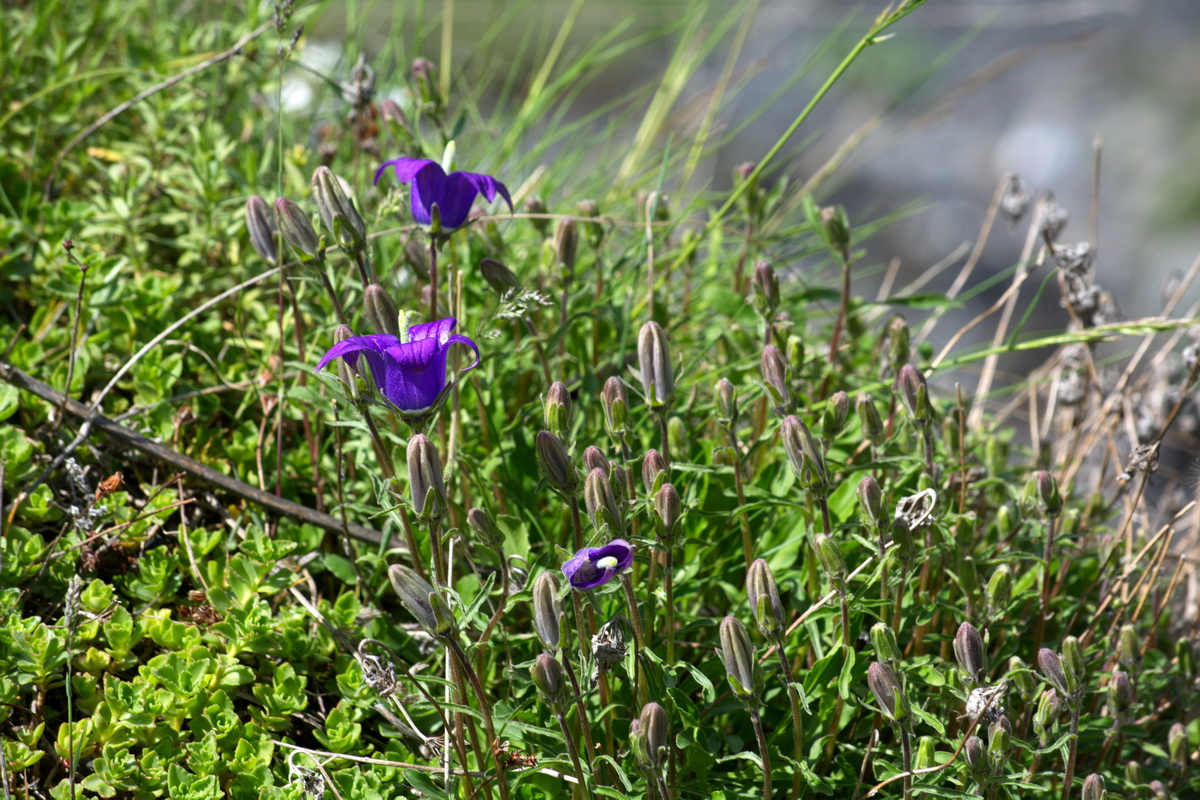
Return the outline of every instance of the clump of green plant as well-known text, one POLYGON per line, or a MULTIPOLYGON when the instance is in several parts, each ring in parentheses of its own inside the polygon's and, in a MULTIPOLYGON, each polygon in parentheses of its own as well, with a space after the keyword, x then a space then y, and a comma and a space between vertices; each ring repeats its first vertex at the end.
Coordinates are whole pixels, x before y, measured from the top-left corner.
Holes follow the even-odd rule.
POLYGON ((692 191, 694 171, 718 148, 743 8, 718 17, 695 11, 672 33, 679 49, 648 104, 638 92, 582 124, 567 121, 574 88, 639 41, 610 36, 569 54, 571 12, 526 87, 484 105, 490 61, 454 62, 449 6, 441 46, 401 35, 373 61, 342 64, 327 88, 342 117, 310 143, 307 115, 258 111, 303 54, 300 25, 322 9, 281 2, 224 23, 239 37, 215 46, 216 22, 165 26, 160 9, 99 4, 86 21, 50 3, 3 11, 13 59, 0 85, 16 102, 0 117, 6 282, 0 370, 0 777, 6 797, 337 798, 777 797, 1187 797, 1197 793, 1196 612, 1185 605, 1198 510, 1164 462, 1200 420, 1192 395, 1200 370, 1191 312, 1177 314, 1197 269, 1172 288, 1159 316, 1125 322, 1098 284, 1092 245, 1064 243, 1065 210, 1004 175, 969 260, 944 296, 901 285, 876 302, 856 294, 882 263, 866 244, 885 220, 822 203, 822 179, 796 187, 777 158, 836 80, 922 4, 887 7, 852 44, 774 148, 736 172, 731 190, 692 191), (995 283, 972 273, 997 216, 1029 231, 998 299, 954 333, 943 317, 995 283), (671 114, 701 60, 729 34, 735 50, 698 127, 678 130, 671 114), (138 76, 145 97, 122 108, 130 30, 162 35, 135 37, 149 65, 194 61, 189 93, 138 76), (1035 299, 1058 292, 1061 331, 1028 333, 1035 299), (996 386, 1001 364, 1034 350, 1043 360, 1019 382, 996 386), (120 110, 80 139, 75 117, 97 117, 120 110), (604 127, 608 119, 638 122, 627 139, 604 127), (972 329, 991 330, 991 345, 963 344, 972 329))

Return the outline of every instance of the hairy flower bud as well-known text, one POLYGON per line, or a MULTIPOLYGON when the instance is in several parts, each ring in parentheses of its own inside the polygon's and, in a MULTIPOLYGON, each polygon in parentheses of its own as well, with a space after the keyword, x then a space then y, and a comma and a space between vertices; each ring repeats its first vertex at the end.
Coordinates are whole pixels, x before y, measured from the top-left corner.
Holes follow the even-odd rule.
POLYGON ((906 723, 912 714, 904 690, 892 668, 884 662, 874 661, 868 668, 868 685, 881 711, 886 718, 899 724, 906 723))
POLYGON ((1051 687, 1042 692, 1039 698, 1038 703, 1033 719, 1035 732, 1038 733, 1040 743, 1045 746, 1052 740, 1062 708, 1061 701, 1057 691, 1051 687))
POLYGON ((414 513, 423 520, 432 521, 440 520, 447 510, 448 503, 439 454, 433 442, 423 434, 416 434, 409 438, 407 449, 407 461, 411 493, 411 500, 414 513))
POLYGON ((542 572, 534 582, 532 592, 535 630, 544 647, 551 652, 555 652, 559 649, 561 638, 561 626, 562 606, 559 597, 559 582, 552 572, 542 572))
POLYGON ((1045 471, 1037 471, 1034 475, 1034 479, 1041 506, 1045 514, 1050 517, 1057 517, 1062 509, 1062 499, 1059 493, 1056 479, 1049 473, 1045 471))
POLYGON ((861 480, 856 490, 860 511, 864 519, 874 528, 878 527, 883 518, 882 493, 880 486, 873 476, 868 475, 861 480))
POLYGON ((986 777, 990 774, 991 769, 987 754, 987 749, 982 739, 975 735, 971 735, 966 740, 963 753, 965 761, 972 775, 978 779, 986 777))
POLYGON ((559 219, 555 229, 554 240, 555 255, 558 263, 566 275, 573 274, 576 262, 578 243, 578 233, 576 223, 572 218, 564 216, 559 219))
POLYGON ((611 478, 611 465, 609 461, 598 447, 594 446, 590 446, 585 449, 583 456, 583 460, 585 471, 589 473, 595 469, 600 469, 611 478))
POLYGON ((1124 666, 1131 669, 1142 661, 1140 644, 1136 629, 1133 625, 1128 623, 1121 626, 1118 636, 1117 659, 1124 666))
POLYGON ((378 284, 370 284, 364 292, 363 303, 363 315, 371 325, 376 334, 387 334, 400 338, 399 307, 382 286, 378 284))
POLYGON ((929 769, 937 766, 936 755, 936 739, 931 736, 922 736, 918 740, 913 766, 915 770, 929 769))
POLYGON ((787 363, 793 373, 798 375, 803 371, 806 353, 803 339, 799 336, 793 334, 789 336, 786 342, 784 351, 787 363))
POLYGON ((483 543, 498 553, 502 551, 504 537, 489 514, 481 508, 473 507, 467 511, 467 521, 469 526, 476 534, 483 543))
POLYGON ((414 234, 406 240, 403 251, 402 261, 410 267, 421 280, 429 280, 429 250, 414 234))
POLYGON ((785 621, 784 613, 776 582, 768 563, 760 558, 752 562, 747 572, 746 589, 751 611, 754 615, 758 627, 763 636, 769 639, 773 639, 783 632, 785 621))
POLYGON ((454 618, 440 593, 431 586, 413 570, 403 565, 393 565, 388 569, 389 579, 401 602, 421 627, 433 636, 452 636, 456 629, 456 624, 454 618))
POLYGON ((768 320, 772 318, 780 303, 779 281, 775 270, 765 261, 757 261, 754 267, 753 281, 755 306, 761 315, 768 320))
MULTIPOLYGON (((636 722, 637 743, 633 748, 639 767, 645 770, 660 770, 666 761, 670 743, 670 725, 669 716, 664 708, 657 703, 651 702, 644 705, 636 722)), ((631 725, 631 739, 633 729, 631 725)))
POLYGON ((1078 688, 1078 681, 1071 668, 1063 657, 1048 648, 1041 648, 1037 657, 1039 669, 1043 676, 1057 691, 1060 696, 1069 699, 1073 697, 1078 688))
POLYGON ((588 516, 596 531, 604 540, 623 537, 625 532, 624 520, 616 501, 611 484, 608 471, 601 468, 594 468, 588 472, 584 485, 584 498, 588 516))
POLYGON ((655 494, 660 486, 660 475, 663 481, 667 479, 667 464, 657 449, 650 449, 644 456, 641 469, 644 488, 648 496, 655 494))
POLYGON ((1182 723, 1176 722, 1170 728, 1168 732, 1168 753, 1170 764, 1179 769, 1186 767, 1189 757, 1189 748, 1188 735, 1186 729, 1182 723))
POLYGON ((538 433, 535 439, 535 450, 538 463, 549 486, 561 494, 568 497, 574 496, 579 488, 579 477, 575 466, 571 461, 561 440, 551 432, 543 430, 538 433))
POLYGON ((720 424, 726 427, 733 427, 736 423, 738 416, 737 393, 736 389, 728 379, 722 377, 716 384, 714 392, 714 405, 716 418, 720 424))
POLYGON ((794 415, 789 415, 783 421, 781 428, 781 439, 792 466, 803 485, 819 492, 824 490, 828 484, 828 477, 822 452, 805 423, 794 415))
POLYGON ((655 517, 655 526, 659 537, 663 542, 668 544, 674 540, 678 533, 679 522, 682 512, 682 505, 680 497, 674 486, 670 483, 663 483, 653 497, 653 505, 655 517))
POLYGON ((1111 711, 1119 716, 1123 716, 1131 709, 1135 699, 1135 690, 1129 675, 1120 669, 1115 669, 1108 686, 1108 700, 1111 711))
POLYGON ((981 635, 977 629, 969 622, 963 622, 958 628, 954 641, 954 651, 959 664, 966 675, 969 683, 976 683, 983 682, 986 677, 986 656, 981 635))
POLYGON ((929 423, 931 415, 926 381, 921 371, 911 364, 906 364, 901 369, 897 378, 897 387, 904 405, 914 422, 919 426, 923 426, 929 423))
POLYGON ((1080 680, 1086 678, 1086 660, 1081 643, 1076 636, 1066 636, 1062 643, 1062 657, 1070 672, 1080 680))
POLYGON ((843 207, 835 207, 829 206, 821 210, 820 218, 826 240, 830 248, 836 252, 843 263, 848 262, 850 257, 850 228, 847 215, 843 207))
MULTIPOLYGON (((502 296, 509 292, 520 292, 521 284, 516 275, 501 262, 492 258, 483 258, 479 264, 480 274, 488 284, 497 294, 502 296)), ((427 269, 424 277, 428 278, 427 269)))
POLYGON ((849 413, 849 399, 847 394, 842 390, 831 395, 821 416, 821 427, 822 435, 828 440, 834 439, 841 430, 844 425, 849 413))
POLYGON ((551 385, 544 399, 544 420, 546 428, 561 440, 570 440, 572 404, 570 394, 565 384, 560 381, 555 381, 551 385))
POLYGON ((630 423, 628 394, 624 383, 618 376, 611 376, 605 383, 601 393, 601 402, 604 414, 605 429, 612 438, 621 439, 626 435, 630 423))
POLYGON ((1107 800, 1107 795, 1105 782, 1103 777, 1099 774, 1095 773, 1090 773, 1084 780, 1081 796, 1082 800, 1107 800))
POLYGON ((1026 663, 1018 656, 1013 655, 1007 663, 1007 676, 1023 698, 1028 699, 1032 697, 1037 687, 1036 682, 1026 663))
POLYGON ((761 669, 755 657, 755 652, 748 633, 739 619, 726 615, 719 626, 720 653, 730 686, 735 695, 745 703, 756 702, 761 688, 761 669))
POLYGON ((847 567, 838 547, 830 537, 823 533, 819 533, 814 536, 813 545, 814 549, 828 580, 840 591, 844 589, 844 584, 847 573, 847 567))
POLYGON ((1179 666, 1180 672, 1189 683, 1194 679, 1196 671, 1195 664, 1194 647, 1190 638, 1186 636, 1180 638, 1176 641, 1175 650, 1179 666))
POLYGON ((328 167, 322 166, 317 168, 312 177, 312 196, 322 223, 329 235, 331 241, 335 241, 344 249, 349 250, 361 246, 365 240, 365 224, 356 207, 349 197, 350 191, 343 179, 335 175, 328 167))
POLYGON ((665 332, 657 322, 649 321, 642 326, 638 339, 638 353, 641 379, 647 403, 653 408, 661 408, 669 403, 674 393, 674 381, 669 348, 665 332))
POLYGON ((274 204, 276 222, 283 239, 292 249, 301 261, 319 260, 324 258, 324 250, 321 241, 312 225, 311 220, 295 203, 284 198, 277 198, 274 204))
POLYGON ((583 199, 576 205, 580 216, 586 218, 583 224, 589 240, 589 244, 594 248, 598 248, 603 241, 605 233, 600 210, 595 200, 591 199, 583 199))
POLYGON ((549 654, 541 653, 536 656, 535 663, 531 671, 534 683, 544 701, 556 709, 561 705, 566 696, 566 683, 562 666, 558 660, 549 654))
POLYGON ((678 453, 687 451, 691 443, 690 435, 688 433, 687 428, 682 418, 676 415, 672 415, 668 420, 667 429, 668 435, 669 451, 678 453))
POLYGON ((1012 586, 1012 577, 1010 568, 1006 565, 1002 564, 994 571, 987 584, 985 591, 989 616, 997 618, 1005 611, 1011 598, 1012 586))
POLYGON ((768 344, 763 349, 760 361, 761 375, 768 394, 770 404, 775 413, 780 416, 784 416, 790 413, 793 407, 793 398, 788 384, 787 371, 787 364, 781 351, 773 345, 768 344))
POLYGON ((1002 716, 988 726, 988 750, 992 766, 1002 765, 1011 749, 1012 726, 1010 722, 1002 716))
POLYGON ((895 632, 887 622, 878 622, 870 628, 870 638, 878 661, 886 663, 899 663, 902 657, 895 632))
POLYGON ((860 422, 863 438, 873 444, 878 444, 882 439, 884 432, 884 427, 877 408, 872 398, 864 393, 857 396, 855 402, 855 409, 860 422))
POLYGON ((1125 770, 1125 779, 1126 783, 1132 786, 1140 786, 1146 784, 1144 768, 1141 763, 1135 760, 1131 760, 1126 763, 1125 770))
POLYGON ((255 195, 246 200, 245 215, 247 227, 253 247, 267 264, 276 265, 278 260, 277 236, 278 230, 276 222, 267 203, 262 197, 255 195))
POLYGON ((890 318, 886 328, 887 348, 888 360, 893 370, 897 370, 908 361, 910 354, 910 335, 906 320, 898 314, 890 318))

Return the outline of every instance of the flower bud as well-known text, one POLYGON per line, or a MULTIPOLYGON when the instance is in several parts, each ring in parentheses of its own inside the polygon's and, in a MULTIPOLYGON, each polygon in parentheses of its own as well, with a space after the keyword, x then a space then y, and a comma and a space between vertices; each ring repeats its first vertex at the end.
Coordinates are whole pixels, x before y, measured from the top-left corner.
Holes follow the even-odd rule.
MULTIPOLYGON (((346 388, 348 398, 353 402, 359 398, 358 375, 356 366, 352 366, 345 358, 338 358, 337 363, 337 373, 340 380, 346 388)), ((341 324, 335 330, 333 336, 334 345, 354 336, 353 330, 347 325, 341 324)))
POLYGON ((965 761, 972 775, 977 779, 986 778, 990 773, 991 769, 987 754, 987 749, 982 739, 974 734, 967 738, 963 752, 965 761))
POLYGON ((388 571, 389 579, 401 602, 421 627, 433 636, 450 636, 457 630, 454 618, 440 593, 431 586, 413 570, 403 565, 392 565, 388 571))
POLYGON ((666 480, 667 474, 667 464, 657 449, 650 449, 643 458, 641 471, 644 487, 648 497, 657 492, 661 480, 666 480))
POLYGON ((559 649, 561 638, 561 626, 562 606, 559 597, 559 582, 552 572, 543 572, 535 579, 532 590, 535 631, 546 649, 551 652, 555 652, 559 649))
POLYGON ((1166 800, 1170 796, 1161 780, 1152 780, 1148 785, 1151 797, 1155 798, 1155 800, 1166 800))
POLYGON ((389 123, 399 125, 407 131, 409 128, 407 120, 403 111, 395 100, 388 98, 379 103, 379 112, 383 120, 389 123))
POLYGON ((1142 661, 1140 642, 1135 627, 1131 624, 1123 624, 1119 630, 1117 654, 1118 662, 1130 670, 1142 661))
POLYGON ((555 255, 558 263, 566 275, 573 274, 576 261, 578 242, 578 233, 576 223, 572 218, 564 216, 559 219, 555 229, 554 240, 555 255))
POLYGON ((814 549, 828 580, 841 592, 844 588, 844 583, 847 572, 846 565, 838 547, 830 537, 823 533, 819 533, 814 536, 813 545, 814 549))
POLYGON ((1063 657, 1048 648, 1040 648, 1037 658, 1039 669, 1045 679, 1056 689, 1058 694, 1069 700, 1073 698, 1078 688, 1078 681, 1070 667, 1063 657))
POLYGON ((402 259, 403 263, 407 264, 421 280, 429 280, 429 251, 415 235, 407 239, 404 246, 402 259))
POLYGON ((915 770, 929 769, 937 766, 936 755, 936 741, 934 737, 930 736, 923 736, 918 739, 916 752, 913 766, 915 770))
POLYGON ((1125 780, 1127 784, 1134 787, 1141 786, 1146 783, 1144 769, 1140 762, 1131 759, 1125 766, 1125 780))
POLYGON ((790 335, 787 340, 785 346, 785 354, 786 360, 793 374, 799 375, 803 370, 805 359, 805 348, 803 339, 796 335, 790 335))
POLYGON ((843 207, 830 207, 822 208, 820 218, 825 238, 830 248, 835 251, 843 262, 848 262, 850 257, 850 228, 847 216, 843 207))
POLYGON ((595 469, 600 469, 611 478, 611 464, 598 447, 590 446, 585 449, 583 456, 583 460, 585 471, 589 473, 595 469))
POLYGON ((278 263, 277 235, 278 231, 275 219, 266 202, 262 197, 255 195, 246 200, 245 215, 247 227, 253 247, 267 264, 274 265, 278 263))
POLYGON ((538 463, 549 486, 561 494, 568 497, 574 496, 579 488, 579 478, 575 466, 571 461, 561 440, 551 432, 543 430, 538 433, 535 439, 535 450, 538 463))
POLYGON ((722 621, 719 628, 720 652, 730 686, 735 695, 745 703, 756 702, 761 688, 761 669, 755 657, 754 649, 744 625, 736 617, 726 616, 722 621))
POLYGON ((882 439, 884 432, 884 427, 877 408, 872 398, 866 394, 859 394, 855 402, 856 412, 860 422, 863 438, 873 444, 878 444, 882 439))
POLYGON ((794 415, 789 415, 783 421, 781 428, 781 438, 785 449, 793 468, 803 485, 819 492, 824 490, 828 484, 828 477, 822 452, 804 422, 794 415))
POLYGON ((760 361, 761 375, 768 394, 770 404, 775 413, 780 416, 788 415, 793 407, 793 398, 788 385, 787 374, 787 364, 782 353, 773 345, 768 344, 763 349, 760 361))
POLYGON ((583 199, 577 205, 579 216, 587 218, 583 223, 591 247, 598 248, 603 241, 605 233, 600 210, 595 200, 591 199, 583 199))
POLYGON ((1175 651, 1179 666, 1180 671, 1186 680, 1190 683, 1195 678, 1195 661, 1193 644, 1189 638, 1185 636, 1178 639, 1175 646, 1175 651))
POLYGON ((1103 777, 1096 773, 1090 773, 1084 780, 1081 796, 1082 800, 1107 800, 1107 795, 1105 782, 1103 777))
POLYGON ((908 519, 899 517, 891 527, 892 540, 899 558, 904 561, 909 561, 916 556, 916 547, 908 519))
POLYGON ((671 543, 677 535, 682 509, 681 499, 675 487, 669 483, 663 483, 653 497, 656 530, 660 539, 665 543, 671 543))
POLYGON ((308 216, 293 202, 284 198, 277 198, 274 204, 275 218, 283 239, 292 249, 301 261, 319 260, 324 258, 324 248, 308 216))
POLYGON ((1135 690, 1129 675, 1120 669, 1115 669, 1108 686, 1108 702, 1111 710, 1115 716, 1122 717, 1131 709, 1135 699, 1135 690))
POLYGON ((772 318, 780 303, 779 281, 775 270, 765 261, 757 261, 754 267, 753 281, 755 306, 761 315, 768 320, 772 318))
POLYGON ((322 166, 317 168, 312 177, 312 196, 322 223, 332 241, 336 242, 344 249, 349 250, 361 246, 365 240, 365 224, 354 204, 349 198, 349 187, 327 167, 322 166))
POLYGON ((921 371, 911 364, 906 364, 901 369, 897 378, 897 385, 904 405, 915 423, 920 426, 928 424, 931 415, 926 381, 921 371))
POLYGON ((990 617, 997 618, 1005 611, 1011 598, 1012 584, 1012 577, 1010 568, 1002 563, 993 573, 987 584, 985 592, 987 600, 988 613, 990 617))
POLYGON ((989 725, 988 732, 988 751, 992 765, 997 766, 1004 763, 1011 748, 1011 738, 1012 734, 1011 725, 1005 717, 1001 717, 989 725))
POLYGON ((1168 753, 1170 765, 1180 769, 1186 767, 1189 757, 1188 751, 1189 747, 1188 736, 1183 723, 1175 722, 1168 731, 1168 753))
POLYGON ((433 442, 423 434, 414 434, 409 440, 407 447, 407 461, 413 510, 418 517, 427 521, 439 521, 446 511, 448 503, 439 454, 433 442))
POLYGON ((667 429, 670 452, 681 453, 686 452, 690 448, 691 442, 685 425, 681 417, 674 415, 668 419, 667 429))
POLYGON ((868 668, 868 684, 883 715, 891 721, 901 724, 907 723, 911 713, 905 693, 894 671, 886 663, 875 661, 868 668))
POLYGON ((551 385, 544 399, 544 420, 546 428, 561 440, 570 440, 572 404, 570 394, 565 384, 560 381, 555 381, 551 385))
POLYGON ((785 620, 783 608, 774 576, 767 562, 760 558, 753 561, 747 572, 746 589, 751 611, 754 615, 758 627, 763 636, 769 639, 773 639, 783 632, 785 620))
POLYGON ((898 645, 896 634, 890 625, 885 622, 878 622, 870 628, 870 637, 877 661, 893 664, 899 663, 902 658, 902 653, 898 645))
POLYGON ((661 408, 669 403, 674 393, 674 381, 669 348, 665 332, 657 322, 649 321, 642 326, 638 339, 638 351, 641 379, 647 403, 653 408, 661 408))
POLYGON ((566 683, 562 667, 558 660, 552 656, 545 653, 537 654, 534 665, 531 671, 533 681, 544 701, 553 707, 557 707, 561 705, 566 695, 566 683))
POLYGON ((1045 471, 1038 471, 1033 475, 1041 507, 1045 514, 1050 517, 1057 517, 1062 509, 1062 500, 1059 493, 1056 479, 1049 473, 1045 471))
POLYGON ((467 511, 467 521, 469 526, 476 534, 483 543, 498 553, 502 553, 504 537, 498 529, 489 514, 481 508, 473 507, 467 511))
POLYGON ((619 440, 625 436, 629 427, 628 394, 624 383, 618 376, 611 376, 605 383, 601 393, 601 401, 604 413, 604 421, 606 430, 610 436, 619 440))
POLYGON ((1061 713, 1061 701, 1055 689, 1049 688, 1041 693, 1033 719, 1034 727, 1039 736, 1039 741, 1044 748, 1052 739, 1061 713))
POLYGON ((883 516, 882 499, 882 492, 875 478, 869 475, 861 480, 856 490, 861 514, 872 528, 878 527, 883 516))
POLYGON ((736 389, 728 379, 722 377, 716 384, 714 395, 714 405, 716 418, 720 424, 726 427, 733 427, 736 423, 738 417, 737 394, 736 389))
POLYGON ((969 622, 963 622, 958 628, 954 641, 954 651, 959 664, 967 677, 968 683, 976 683, 983 682, 986 677, 986 656, 981 635, 977 629, 969 622))
MULTIPOLYGON (((502 296, 509 292, 519 292, 521 288, 520 282, 516 275, 501 262, 492 258, 485 258, 480 261, 479 267, 482 277, 497 294, 502 296)), ((427 268, 423 277, 428 278, 427 268)))
POLYGON ((584 485, 584 498, 588 516, 596 531, 604 539, 619 538, 624 536, 625 531, 623 518, 614 496, 608 472, 600 468, 594 468, 588 472, 584 485))
POLYGON ((370 284, 364 292, 363 305, 363 315, 371 325, 376 334, 386 334, 400 338, 399 322, 399 310, 397 305, 383 287, 378 284, 370 284))
POLYGON ((1062 643, 1062 653, 1063 659, 1070 671, 1079 679, 1084 679, 1086 675, 1086 661, 1081 644, 1078 638, 1074 636, 1066 636, 1062 643))
POLYGON ((905 319, 897 314, 890 318, 886 330, 888 357, 888 361, 891 365, 893 370, 897 370, 908 361, 910 355, 909 336, 909 329, 905 319))
POLYGON ((1022 697, 1028 699, 1032 697, 1037 687, 1035 680, 1026 663, 1018 656, 1013 655, 1007 663, 1007 675, 1022 697))
POLYGON ((822 414, 821 427, 823 437, 829 440, 834 439, 841 430, 844 425, 849 413, 849 397, 844 391, 839 391, 830 396, 822 414))
POLYGON ((639 765, 646 769, 660 769, 666 761, 670 745, 670 721, 666 711, 659 703, 651 702, 644 705, 637 721, 639 733, 643 743, 642 752, 638 753, 639 765))

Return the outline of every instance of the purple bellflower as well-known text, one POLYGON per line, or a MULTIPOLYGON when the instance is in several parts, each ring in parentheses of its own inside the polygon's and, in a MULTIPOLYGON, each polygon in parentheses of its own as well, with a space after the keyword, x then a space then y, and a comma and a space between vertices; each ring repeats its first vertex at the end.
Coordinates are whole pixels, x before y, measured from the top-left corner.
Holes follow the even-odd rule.
POLYGON ((376 185, 387 170, 392 169, 400 183, 411 184, 411 212, 416 222, 426 226, 434 225, 433 206, 437 205, 441 229, 435 233, 452 231, 464 225, 477 195, 482 194, 489 203, 499 194, 513 211, 512 201, 506 185, 489 175, 455 171, 447 175, 439 163, 431 160, 405 157, 387 161, 377 171, 374 180, 376 185))
POLYGON ((584 548, 562 565, 562 571, 572 587, 580 591, 587 591, 607 582, 619 572, 629 568, 633 560, 633 546, 624 539, 615 539, 603 547, 584 548))
POLYGON ((378 334, 348 338, 334 345, 318 363, 318 371, 340 356, 352 367, 357 366, 358 355, 363 355, 369 364, 377 387, 381 394, 401 411, 407 414, 419 414, 432 408, 445 387, 448 349, 454 342, 465 344, 475 351, 476 360, 461 371, 472 369, 479 364, 479 348, 469 337, 452 333, 457 320, 452 317, 408 327, 407 342, 389 334, 378 334))

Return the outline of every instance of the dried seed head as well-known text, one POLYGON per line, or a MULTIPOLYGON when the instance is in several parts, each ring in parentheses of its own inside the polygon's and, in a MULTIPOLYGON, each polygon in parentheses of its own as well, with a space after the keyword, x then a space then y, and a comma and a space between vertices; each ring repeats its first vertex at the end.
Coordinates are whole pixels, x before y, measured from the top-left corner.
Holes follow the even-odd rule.
POLYGON ((1082 800, 1107 800, 1107 795, 1105 782, 1103 777, 1096 773, 1090 773, 1084 780, 1081 796, 1082 800))
POLYGON ((560 707, 566 695, 566 682, 564 678, 563 668, 556 658, 545 653, 537 654, 534 665, 531 671, 533 680, 543 700, 556 709, 560 707))
POLYGON ((276 222, 283 239, 292 249, 301 261, 322 260, 324 256, 324 248, 313 226, 310 218, 293 202, 284 198, 277 198, 274 204, 276 222))
POLYGON ((875 661, 868 668, 868 684, 883 715, 891 721, 901 724, 906 723, 912 714, 904 691, 895 673, 890 666, 883 662, 875 661))
POLYGON ((785 621, 783 608, 775 579, 767 562, 761 558, 753 561, 747 572, 746 589, 750 607, 760 631, 767 639, 775 639, 783 630, 785 621))
POLYGON ((773 345, 768 344, 763 349, 760 361, 761 374, 769 399, 772 408, 777 415, 784 416, 790 413, 793 408, 793 398, 788 384, 787 371, 787 363, 781 351, 773 345))
POLYGON ((666 480, 667 474, 667 464, 657 449, 650 449, 643 458, 641 473, 645 490, 648 496, 657 492, 662 480, 666 480))
POLYGON ((544 399, 544 420, 546 428, 561 440, 570 440, 572 403, 569 391, 563 382, 555 381, 551 385, 544 399))
POLYGON ((571 461, 561 440, 551 432, 543 430, 538 433, 535 439, 535 452, 540 468, 550 487, 566 497, 575 496, 579 488, 579 477, 575 466, 571 461))
POLYGON ((399 310, 397 305, 383 287, 378 284, 370 284, 364 292, 363 303, 363 315, 371 325, 376 334, 386 334, 400 338, 399 322, 399 310))
POLYGON ((476 534, 481 542, 498 553, 502 553, 504 537, 489 514, 481 508, 473 507, 467 511, 467 521, 469 526, 476 534))
POLYGON ((624 438, 629 428, 628 394, 624 383, 619 377, 613 376, 606 381, 601 393, 601 400, 604 413, 605 427, 610 436, 617 439, 624 438))
POLYGON ((543 572, 535 579, 532 589, 535 631, 548 652, 557 652, 560 646, 562 606, 559 597, 559 582, 552 572, 543 572))
POLYGON ((665 543, 673 542, 678 533, 679 523, 682 512, 682 505, 680 497, 674 486, 669 483, 663 483, 653 497, 656 530, 660 539, 665 543))
POLYGON ((720 424, 726 427, 731 427, 735 425, 738 417, 737 394, 736 389, 728 379, 722 377, 716 384, 714 392, 714 405, 717 419, 720 424))
POLYGON ((822 435, 828 440, 833 440, 842 429, 848 416, 849 410, 849 399, 847 394, 842 390, 831 395, 822 414, 821 423, 822 435))
POLYGON ((861 480, 856 490, 861 514, 871 527, 877 528, 883 518, 882 493, 880 486, 873 476, 868 475, 861 480))
POLYGON ((999 209, 1002 216, 1012 224, 1019 222, 1026 212, 1032 198, 1020 178, 1015 175, 1010 175, 1007 182, 1001 200, 999 209))
POLYGON ((790 414, 783 421, 781 428, 781 438, 790 462, 803 486, 821 493, 828 485, 828 477, 822 452, 805 423, 799 418, 790 414))
POLYGON ((877 622, 870 630, 870 638, 878 661, 890 664, 898 664, 902 658, 902 653, 898 645, 896 634, 890 625, 884 622, 877 622))
POLYGON ((578 246, 578 233, 576 223, 572 218, 564 216, 559 219, 555 229, 554 240, 554 249, 558 264, 567 275, 573 274, 575 265, 578 246))
POLYGON ((1135 699, 1135 690, 1132 682, 1128 674, 1117 668, 1113 673, 1108 688, 1108 701, 1111 709, 1118 715, 1124 715, 1131 709, 1135 699))
POLYGON ((402 604, 427 633, 435 637, 452 636, 456 629, 456 622, 440 593, 412 569, 402 565, 392 565, 389 569, 389 579, 402 604))
POLYGON ((954 651, 959 664, 966 676, 968 683, 980 683, 986 678, 986 656, 981 635, 977 629, 969 622, 963 622, 958 628, 954 641, 954 651))
POLYGON ((361 246, 365 240, 365 223, 349 196, 351 192, 344 180, 335 174, 327 167, 321 166, 314 172, 311 183, 313 199, 324 227, 328 233, 331 241, 335 241, 344 249, 350 250, 361 246))
POLYGON ((246 223, 253 247, 268 264, 274 265, 278 262, 277 234, 278 230, 275 219, 266 202, 261 196, 254 195, 247 200, 245 208, 246 223))
POLYGON ((433 442, 423 434, 416 434, 409 438, 407 449, 407 461, 413 510, 418 517, 427 521, 439 521, 447 510, 448 503, 439 454, 433 442))
POLYGON ((674 393, 674 381, 669 348, 665 332, 657 322, 649 321, 642 326, 638 340, 638 351, 641 381, 647 402, 652 408, 661 408, 669 403, 674 393))
POLYGON ((987 749, 982 739, 974 734, 967 738, 964 748, 964 757, 969 770, 978 780, 988 776, 991 770, 987 754, 987 749))
POLYGON ((973 720, 982 719, 985 723, 994 721, 1002 715, 1005 709, 1001 699, 1007 685, 1002 683, 992 687, 983 686, 971 690, 967 697, 966 708, 967 716, 973 720))
POLYGON ((628 651, 625 641, 623 629, 616 621, 610 621, 601 626, 597 633, 591 639, 594 668, 590 679, 594 688, 601 674, 607 672, 624 660, 628 651))
POLYGON ((819 533, 814 536, 813 546, 817 556, 828 579, 839 591, 843 591, 847 572, 847 567, 838 547, 830 537, 823 533, 819 533))
POLYGON ((916 425, 923 426, 929 423, 931 415, 931 411, 926 380, 918 368, 910 364, 906 364, 901 369, 897 378, 897 385, 904 405, 916 425))
MULTIPOLYGON (((479 265, 480 272, 483 278, 496 293, 502 296, 509 292, 519 292, 521 288, 521 283, 514 273, 501 262, 492 258, 483 258, 479 265)), ((423 277, 428 278, 427 263, 423 277)))
POLYGON ((625 533, 624 520, 616 501, 611 484, 608 471, 600 468, 593 468, 587 475, 584 485, 584 497, 587 514, 597 533, 604 540, 623 537, 625 533))
POLYGON ((861 394, 856 397, 855 406, 860 423, 863 437, 872 444, 878 444, 882 439, 884 432, 884 427, 877 408, 872 398, 866 394, 861 394))
POLYGON ((1065 227, 1068 220, 1068 213, 1064 206, 1060 205, 1052 193, 1048 193, 1041 207, 1041 211, 1038 223, 1044 240, 1054 242, 1065 227))
POLYGON ((753 281, 755 306, 761 315, 768 320, 772 319, 780 303, 780 296, 778 276, 773 268, 765 261, 757 261, 754 267, 753 281))
POLYGON ((736 617, 726 616, 719 626, 720 653, 730 686, 735 695, 745 703, 756 702, 761 688, 761 669, 755 657, 754 649, 744 625, 736 617))

